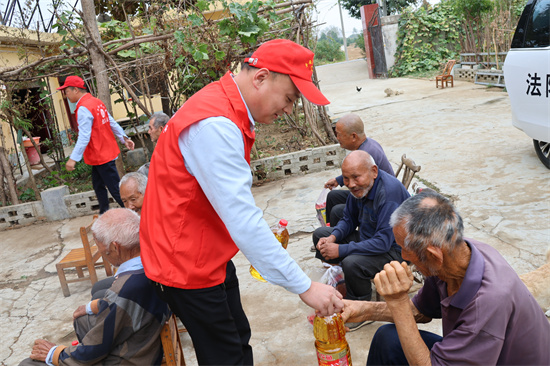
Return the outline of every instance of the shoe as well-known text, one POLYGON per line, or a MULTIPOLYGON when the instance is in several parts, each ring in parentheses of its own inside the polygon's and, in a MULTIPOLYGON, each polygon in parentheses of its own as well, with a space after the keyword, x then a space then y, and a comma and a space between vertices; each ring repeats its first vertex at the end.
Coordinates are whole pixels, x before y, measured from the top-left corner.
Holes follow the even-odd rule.
POLYGON ((349 332, 352 332, 357 330, 361 328, 366 325, 368 325, 374 322, 375 321, 364 321, 362 322, 356 322, 346 323, 345 326, 349 328, 349 332))
POLYGON ((310 252, 316 252, 316 248, 315 245, 312 245, 311 249, 310 247, 310 252))

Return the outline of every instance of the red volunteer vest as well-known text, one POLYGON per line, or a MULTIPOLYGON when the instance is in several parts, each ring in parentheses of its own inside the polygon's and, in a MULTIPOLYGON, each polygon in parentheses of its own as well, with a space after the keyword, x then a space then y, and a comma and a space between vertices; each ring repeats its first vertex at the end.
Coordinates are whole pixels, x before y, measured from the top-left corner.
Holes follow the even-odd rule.
POLYGON ((244 142, 244 156, 250 165, 250 152, 256 135, 251 129, 247 110, 231 74, 227 73, 219 81, 209 84, 189 99, 170 120, 164 129, 155 148, 150 165, 147 188, 141 213, 140 238, 141 256, 147 278, 168 286, 186 289, 194 289, 212 287, 225 281, 227 263, 238 251, 225 226, 206 197, 197 181, 186 169, 178 144, 178 137, 183 130, 193 124, 209 117, 222 116, 234 122, 240 128, 244 142))
POLYGON ((78 109, 82 106, 86 107, 94 117, 93 122, 90 140, 83 154, 84 162, 89 165, 101 165, 113 160, 117 157, 120 152, 118 145, 110 126, 109 115, 104 103, 100 99, 93 97, 89 92, 81 97, 76 106, 76 117, 78 122, 78 109))

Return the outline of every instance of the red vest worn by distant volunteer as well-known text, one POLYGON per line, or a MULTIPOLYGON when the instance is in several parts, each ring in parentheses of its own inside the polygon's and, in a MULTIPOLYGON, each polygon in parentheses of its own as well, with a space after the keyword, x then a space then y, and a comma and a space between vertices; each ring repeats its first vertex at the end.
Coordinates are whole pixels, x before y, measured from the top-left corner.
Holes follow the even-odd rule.
POLYGON ((224 116, 234 122, 242 132, 244 143, 244 156, 250 164, 250 152, 256 135, 251 129, 247 110, 231 74, 227 73, 219 81, 209 84, 189 99, 170 120, 160 136, 151 161, 146 192, 141 214, 140 236, 141 256, 147 278, 168 286, 186 289, 195 289, 211 287, 221 283, 225 280, 227 262, 239 251, 225 226, 208 200, 197 181, 186 169, 182 155, 178 145, 178 137, 183 130, 193 124, 210 117, 224 116))
POLYGON ((76 106, 76 117, 78 122, 78 109, 82 106, 89 110, 93 117, 93 121, 90 139, 88 144, 83 154, 84 162, 89 165, 101 165, 113 160, 117 157, 120 152, 117 142, 111 129, 108 111, 102 101, 94 97, 89 92, 81 97, 76 106))

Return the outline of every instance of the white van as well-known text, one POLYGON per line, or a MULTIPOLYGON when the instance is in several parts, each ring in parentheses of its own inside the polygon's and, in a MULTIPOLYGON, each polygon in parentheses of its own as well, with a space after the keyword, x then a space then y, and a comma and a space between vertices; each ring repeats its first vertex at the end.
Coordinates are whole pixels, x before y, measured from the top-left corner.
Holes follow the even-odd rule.
POLYGON ((511 104, 513 125, 527 134, 533 140, 536 153, 543 164, 550 170, 550 0, 529 0, 520 18, 512 41, 511 48, 507 55, 503 68, 504 72, 506 88, 509 95, 511 104))

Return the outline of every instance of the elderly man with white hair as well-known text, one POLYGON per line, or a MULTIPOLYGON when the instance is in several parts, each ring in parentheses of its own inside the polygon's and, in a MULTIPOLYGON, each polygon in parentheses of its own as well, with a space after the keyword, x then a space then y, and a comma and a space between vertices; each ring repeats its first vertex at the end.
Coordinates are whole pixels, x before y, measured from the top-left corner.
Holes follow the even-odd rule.
POLYGON ((125 208, 131 209, 137 213, 140 214, 143 203, 143 200, 147 183, 147 176, 138 172, 132 172, 124 175, 120 181, 119 188, 120 196, 125 208))
POLYGON ((92 301, 77 308, 73 315, 75 331, 79 344, 66 347, 41 339, 35 341, 30 358, 23 361, 20 365, 36 366, 41 365, 86 365, 91 364, 160 365, 163 355, 160 337, 160 332, 169 315, 168 305, 158 297, 153 286, 145 275, 140 256, 139 230, 140 218, 135 212, 124 208, 107 210, 92 226, 92 232, 100 251, 109 262, 118 268, 115 280, 103 298, 92 301))

